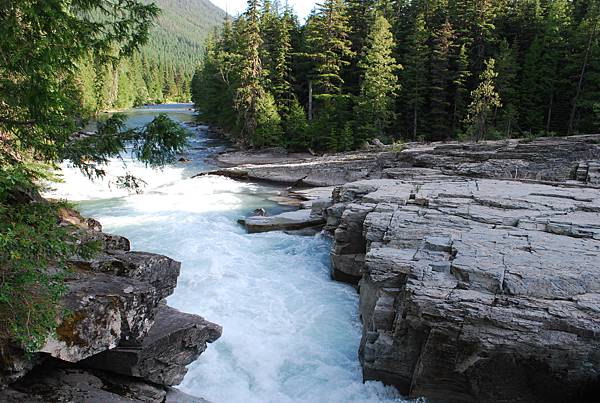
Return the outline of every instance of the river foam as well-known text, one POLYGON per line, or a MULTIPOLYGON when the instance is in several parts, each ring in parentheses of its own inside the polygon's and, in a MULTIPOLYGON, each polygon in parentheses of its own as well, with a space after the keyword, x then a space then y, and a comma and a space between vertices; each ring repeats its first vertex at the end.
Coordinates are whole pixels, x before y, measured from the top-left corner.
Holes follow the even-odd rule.
POLYGON ((168 300, 169 304, 183 311, 195 313, 223 326, 223 335, 191 367, 180 388, 191 394, 202 396, 214 402, 374 402, 403 401, 396 391, 377 382, 363 383, 357 354, 361 331, 358 315, 358 295, 352 287, 331 281, 329 274, 330 240, 323 236, 301 237, 282 233, 246 234, 235 220, 261 206, 273 212, 282 209, 267 200, 276 193, 276 189, 214 176, 191 178, 184 165, 178 164, 158 171, 137 164, 136 173, 150 184, 144 194, 128 194, 100 183, 92 183, 81 177, 71 168, 65 167, 65 183, 59 185, 52 195, 80 201, 78 205, 82 213, 100 220, 106 231, 124 235, 131 240, 134 249, 166 254, 182 262, 182 271, 176 291, 168 300))

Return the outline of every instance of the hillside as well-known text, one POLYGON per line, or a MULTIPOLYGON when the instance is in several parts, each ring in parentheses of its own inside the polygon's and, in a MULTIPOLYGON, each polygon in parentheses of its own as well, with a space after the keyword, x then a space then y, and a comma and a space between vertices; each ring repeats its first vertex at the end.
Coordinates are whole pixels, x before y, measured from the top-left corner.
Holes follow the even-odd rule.
POLYGON ((191 68, 200 57, 205 39, 212 30, 221 24, 226 13, 208 0, 147 0, 147 2, 153 2, 163 10, 151 35, 150 43, 145 47, 144 52, 151 58, 170 62, 191 68))
POLYGON ((225 12, 212 4, 209 0, 142 0, 147 3, 154 2, 162 11, 155 26, 151 31, 149 43, 139 52, 115 65, 106 65, 89 58, 82 59, 76 81, 80 94, 80 102, 86 114, 94 114, 99 111, 115 109, 123 109, 147 103, 161 103, 171 101, 190 101, 190 82, 197 63, 201 59, 205 40, 210 33, 224 21, 225 12))

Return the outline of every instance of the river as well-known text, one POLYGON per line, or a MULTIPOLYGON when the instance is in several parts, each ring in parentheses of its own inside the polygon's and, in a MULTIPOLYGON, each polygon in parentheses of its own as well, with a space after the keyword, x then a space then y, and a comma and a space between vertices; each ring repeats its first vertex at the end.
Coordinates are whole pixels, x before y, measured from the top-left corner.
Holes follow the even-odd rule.
POLYGON ((223 143, 207 137, 206 128, 185 125, 194 118, 190 105, 180 104, 139 108, 127 112, 129 126, 140 126, 161 112, 182 123, 191 131, 186 163, 177 163, 156 171, 124 157, 129 170, 148 183, 142 194, 133 194, 115 187, 111 181, 125 170, 121 161, 110 162, 107 179, 91 182, 73 168, 63 166, 64 183, 58 184, 50 195, 73 200, 84 215, 99 219, 105 231, 129 237, 133 249, 165 254, 183 263, 177 290, 168 300, 169 305, 186 312, 197 314, 224 327, 223 335, 191 366, 180 388, 190 394, 201 396, 215 403, 244 402, 380 402, 403 401, 396 391, 377 382, 363 383, 357 355, 361 332, 358 310, 358 296, 353 287, 330 280, 329 259, 330 240, 323 236, 307 237, 289 235, 279 232, 248 235, 235 221, 260 206, 272 214, 284 209, 268 199, 278 193, 277 188, 257 184, 237 182, 228 178, 208 176, 191 179, 192 174, 212 169, 209 157, 224 149, 223 143))

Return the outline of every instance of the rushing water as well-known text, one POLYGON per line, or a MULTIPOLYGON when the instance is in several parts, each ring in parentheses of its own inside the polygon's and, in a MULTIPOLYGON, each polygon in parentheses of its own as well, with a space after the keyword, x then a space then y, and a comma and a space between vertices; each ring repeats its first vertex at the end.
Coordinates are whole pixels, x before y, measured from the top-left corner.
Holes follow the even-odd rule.
MULTIPOLYGON (((208 176, 191 179, 191 175, 212 168, 206 159, 224 148, 218 141, 207 138, 205 128, 189 128, 192 132, 187 156, 191 161, 156 170, 128 161, 128 169, 148 183, 143 194, 130 194, 113 186, 114 177, 124 172, 123 164, 117 161, 111 162, 106 180, 91 183, 73 168, 63 167, 65 183, 58 186, 51 195, 75 200, 83 214, 100 220, 106 231, 123 235, 130 239, 134 249, 164 254, 183 262, 177 290, 168 300, 169 304, 183 311, 198 314, 223 326, 223 336, 209 347, 196 363, 192 364, 181 388, 191 394, 202 396, 214 402, 367 402, 402 401, 395 391, 377 382, 363 383, 357 353, 361 330, 357 311, 358 297, 353 287, 331 281, 329 274, 329 240, 322 236, 308 237, 292 236, 279 232, 249 235, 236 223, 236 219, 264 206, 271 214, 282 209, 268 199, 277 194, 277 189, 255 184, 243 183, 222 177, 208 176)), ((193 118, 187 104, 137 109, 129 112, 128 125, 136 126, 146 123, 158 112, 165 112, 183 124, 193 118)))

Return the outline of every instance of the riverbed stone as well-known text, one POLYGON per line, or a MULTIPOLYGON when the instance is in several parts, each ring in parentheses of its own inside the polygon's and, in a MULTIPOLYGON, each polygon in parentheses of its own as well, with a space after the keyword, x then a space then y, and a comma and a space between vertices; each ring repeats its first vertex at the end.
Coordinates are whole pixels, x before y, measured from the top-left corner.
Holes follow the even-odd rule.
POLYGON ((99 369, 109 370, 115 373, 141 378, 156 384, 165 385, 176 385, 180 383, 187 372, 186 366, 196 360, 207 347, 207 343, 212 343, 221 336, 222 331, 221 327, 205 320, 199 316, 180 312, 163 304, 157 311, 154 324, 139 347, 119 347, 102 352, 80 363, 84 366, 99 369))
POLYGON ((138 345, 152 326, 154 319, 154 312, 163 296, 148 283, 101 273, 90 275, 86 273, 75 273, 74 277, 67 282, 69 290, 62 300, 62 304, 68 313, 59 324, 55 335, 49 337, 44 347, 40 351, 65 361, 76 362, 108 349, 113 348, 120 344, 138 345))
POLYGON ((305 228, 322 226, 325 222, 324 218, 321 215, 315 214, 309 209, 303 209, 301 210, 291 211, 272 216, 254 216, 238 220, 244 226, 249 233, 257 233, 273 231, 288 230, 300 230, 305 228))

